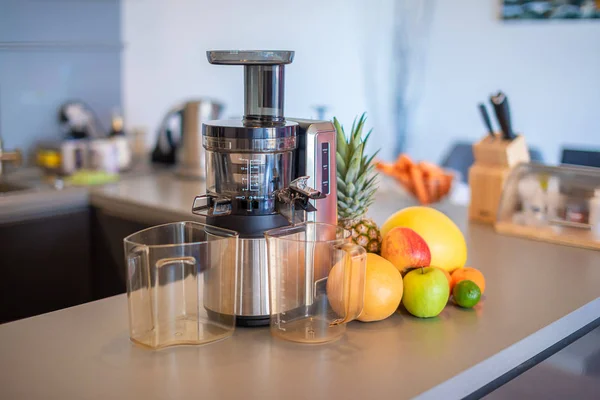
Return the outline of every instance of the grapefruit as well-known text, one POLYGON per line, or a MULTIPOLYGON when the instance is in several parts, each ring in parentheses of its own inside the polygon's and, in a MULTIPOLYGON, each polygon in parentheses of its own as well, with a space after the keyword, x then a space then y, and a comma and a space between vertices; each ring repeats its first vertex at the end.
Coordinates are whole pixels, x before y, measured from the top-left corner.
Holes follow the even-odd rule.
POLYGON ((393 314, 396 310, 401 302, 403 291, 403 284, 401 274, 392 263, 382 257, 372 253, 367 253, 367 264, 365 290, 363 310, 357 319, 363 322, 367 322, 383 320, 393 314))
POLYGON ((429 207, 421 206, 416 206, 403 209, 390 216, 381 228, 381 233, 385 241, 385 237, 389 231, 396 227, 404 227, 412 229, 424 239, 430 249, 431 257, 430 264, 450 272, 454 271, 455 269, 464 267, 467 259, 467 246, 463 235, 460 230, 453 221, 440 211, 429 207))

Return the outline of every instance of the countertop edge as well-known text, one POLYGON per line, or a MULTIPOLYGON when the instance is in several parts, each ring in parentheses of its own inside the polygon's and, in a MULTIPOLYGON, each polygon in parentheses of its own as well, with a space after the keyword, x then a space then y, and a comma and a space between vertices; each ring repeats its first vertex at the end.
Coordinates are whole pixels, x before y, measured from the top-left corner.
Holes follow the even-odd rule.
POLYGON ((63 190, 39 190, 35 189, 22 194, 5 196, 1 199, 0 208, 0 223, 8 223, 19 222, 70 212, 74 209, 79 208, 87 208, 89 201, 89 190, 85 188, 70 188, 63 190))
POLYGON ((560 319, 535 332, 522 340, 495 354, 491 357, 469 368, 461 373, 422 393, 415 398, 420 399, 463 398, 471 394, 527 361, 587 325, 600 318, 600 297, 599 297, 560 319))
POLYGON ((110 215, 149 224, 160 224, 174 221, 172 220, 189 221, 200 219, 191 213, 191 205, 189 214, 163 207, 160 208, 140 203, 134 203, 126 199, 124 200, 109 196, 101 192, 91 190, 89 198, 90 205, 103 211, 110 215))

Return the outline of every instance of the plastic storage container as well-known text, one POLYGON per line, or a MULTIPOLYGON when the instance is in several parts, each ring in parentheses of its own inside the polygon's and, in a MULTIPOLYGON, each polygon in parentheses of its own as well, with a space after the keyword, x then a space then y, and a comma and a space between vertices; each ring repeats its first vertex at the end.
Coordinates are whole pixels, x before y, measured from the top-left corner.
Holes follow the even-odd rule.
POLYGON ((130 337, 133 342, 152 349, 157 349, 169 346, 202 344, 231 336, 235 326, 234 304, 237 269, 237 249, 238 233, 194 222, 179 222, 152 227, 133 234, 124 239, 127 274, 127 290, 129 310, 130 337), (219 304, 220 314, 212 312, 204 306, 209 303, 219 304))
POLYGON ((600 168, 572 166, 549 166, 532 163, 523 163, 514 168, 505 184, 495 224, 496 231, 505 234, 525 237, 533 239, 581 247, 600 249, 599 236, 595 234, 597 222, 596 215, 597 204, 596 189, 600 187, 600 168))
POLYGON ((351 244, 351 232, 334 225, 308 222, 292 226, 275 229, 266 232, 268 256, 271 321, 271 333, 275 336, 291 341, 307 343, 318 343, 332 341, 345 333, 346 323, 358 317, 363 309, 366 266, 366 252, 363 247, 351 244))

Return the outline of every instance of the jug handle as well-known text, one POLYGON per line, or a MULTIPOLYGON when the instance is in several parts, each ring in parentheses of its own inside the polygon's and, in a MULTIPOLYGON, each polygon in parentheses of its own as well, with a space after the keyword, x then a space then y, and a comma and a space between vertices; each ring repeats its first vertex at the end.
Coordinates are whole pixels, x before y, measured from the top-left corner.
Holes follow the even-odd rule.
POLYGON ((361 246, 350 243, 345 243, 335 246, 336 249, 345 252, 343 261, 344 269, 343 295, 345 310, 345 315, 341 318, 334 321, 329 325, 335 325, 347 323, 357 318, 361 313, 363 309, 366 278, 366 250, 361 246))

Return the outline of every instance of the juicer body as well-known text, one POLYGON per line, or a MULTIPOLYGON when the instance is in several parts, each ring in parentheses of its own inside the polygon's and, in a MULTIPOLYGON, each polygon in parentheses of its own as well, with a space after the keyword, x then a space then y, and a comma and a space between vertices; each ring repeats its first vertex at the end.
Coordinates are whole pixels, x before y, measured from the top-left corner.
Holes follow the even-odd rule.
MULTIPOLYGON (((235 306, 236 324, 244 326, 267 326, 270 320, 269 299, 269 282, 265 231, 307 221, 314 221, 337 224, 337 206, 335 155, 335 127, 328 121, 286 120, 283 115, 283 80, 284 64, 290 64, 294 52, 278 51, 242 51, 222 52, 208 52, 208 59, 212 64, 245 65, 245 117, 238 121, 209 121, 202 125, 203 145, 206 151, 207 194, 195 198, 192 212, 206 216, 207 224, 239 232, 237 281, 235 306)), ((209 296, 204 299, 205 308, 216 313, 226 313, 218 299, 209 296)), ((235 269, 236 265, 232 264, 224 269, 235 269)))
MULTIPOLYGON (((317 210, 312 212, 296 211, 296 223, 308 221, 337 224, 337 202, 335 153, 336 155, 335 128, 331 122, 296 119, 287 119, 299 123, 297 134, 298 146, 294 153, 294 168, 292 180, 300 176, 309 176, 308 185, 327 195, 323 198, 309 200, 317 210)), ((245 223, 252 225, 261 231, 260 237, 240 231, 238 269, 238 286, 236 290, 236 298, 235 307, 238 324, 245 326, 266 326, 269 322, 269 283, 266 242, 262 233, 270 226, 290 224, 288 220, 280 219, 259 223, 255 217, 245 217, 245 223), (259 224, 264 226, 259 229, 259 224)), ((225 226, 217 219, 208 219, 207 223, 231 229, 239 229, 243 222, 225 226)))

